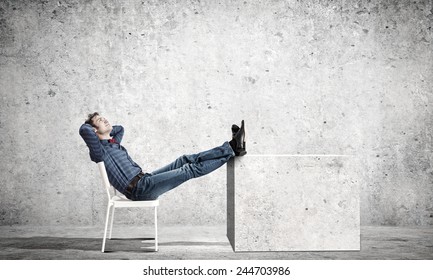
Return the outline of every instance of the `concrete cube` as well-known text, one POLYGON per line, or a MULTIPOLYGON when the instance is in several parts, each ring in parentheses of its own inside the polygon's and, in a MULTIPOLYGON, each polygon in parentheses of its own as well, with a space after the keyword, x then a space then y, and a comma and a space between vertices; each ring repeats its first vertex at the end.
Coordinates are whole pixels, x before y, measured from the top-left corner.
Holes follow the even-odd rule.
POLYGON ((308 156, 294 155, 247 155, 229 160, 227 167, 227 235, 234 251, 319 251, 342 250, 360 250, 360 220, 359 187, 356 157, 351 156, 317 155, 308 156))

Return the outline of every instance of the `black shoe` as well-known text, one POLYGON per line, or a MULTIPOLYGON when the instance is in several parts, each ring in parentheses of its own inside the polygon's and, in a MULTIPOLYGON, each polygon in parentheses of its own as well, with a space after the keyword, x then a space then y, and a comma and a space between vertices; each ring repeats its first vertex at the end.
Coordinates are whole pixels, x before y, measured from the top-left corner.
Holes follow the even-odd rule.
POLYGON ((233 124, 231 128, 232 134, 232 138, 234 138, 236 134, 239 130, 240 128, 235 124, 233 124))
POLYGON ((243 121, 242 119, 241 126, 233 138, 232 142, 234 140, 236 145, 234 149, 235 155, 240 156, 242 156, 246 154, 245 135, 244 119, 243 121))
POLYGON ((236 144, 237 146, 235 139, 232 139, 229 143, 233 150, 235 154, 235 156, 242 156, 246 154, 247 153, 245 149, 240 149, 236 148, 236 144))

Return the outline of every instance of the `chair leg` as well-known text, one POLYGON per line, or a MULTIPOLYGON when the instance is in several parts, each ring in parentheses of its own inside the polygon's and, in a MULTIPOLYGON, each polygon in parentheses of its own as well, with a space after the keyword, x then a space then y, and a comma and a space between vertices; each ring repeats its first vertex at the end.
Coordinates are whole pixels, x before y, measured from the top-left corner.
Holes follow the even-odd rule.
POLYGON ((104 235, 103 239, 102 250, 100 251, 104 252, 105 250, 105 245, 107 232, 109 216, 110 212, 110 207, 111 207, 110 203, 107 207, 107 212, 105 226, 104 235))
POLYGON ((158 251, 158 237, 157 222, 157 206, 155 206, 154 209, 154 213, 155 219, 154 224, 155 222, 155 251, 158 251))
POLYGON ((112 237, 112 233, 113 225, 114 217, 115 209, 114 204, 112 208, 113 210, 112 209, 111 221, 110 230, 109 239, 113 238, 112 237))

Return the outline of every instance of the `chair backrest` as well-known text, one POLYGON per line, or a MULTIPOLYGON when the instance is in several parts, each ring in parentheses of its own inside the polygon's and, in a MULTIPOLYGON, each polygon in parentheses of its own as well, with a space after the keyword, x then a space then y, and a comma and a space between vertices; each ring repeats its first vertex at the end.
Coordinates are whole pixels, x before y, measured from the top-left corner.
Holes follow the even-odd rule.
POLYGON ((106 170, 105 165, 103 161, 97 163, 101 176, 103 183, 104 186, 106 190, 108 197, 109 201, 111 199, 110 188, 112 187, 108 179, 108 176, 106 170))

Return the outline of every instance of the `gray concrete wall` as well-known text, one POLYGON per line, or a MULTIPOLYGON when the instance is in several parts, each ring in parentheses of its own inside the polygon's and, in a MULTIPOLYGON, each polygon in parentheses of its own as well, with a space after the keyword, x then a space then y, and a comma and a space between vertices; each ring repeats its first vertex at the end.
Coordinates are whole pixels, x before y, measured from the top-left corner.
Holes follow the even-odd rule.
MULTIPOLYGON (((185 153, 192 153, 219 145, 230 137, 230 124, 246 119, 249 154, 349 154, 359 156, 362 164, 361 205, 361 223, 365 225, 433 225, 432 110, 433 61, 432 52, 433 1, 104 1, 1 1, 0 6, 0 148, 0 204, 0 225, 33 224, 87 225, 104 223, 105 198, 95 164, 89 161, 87 149, 77 132, 88 112, 100 111, 114 124, 122 124, 126 131, 123 143, 133 157, 146 171, 155 169, 185 153)), ((164 224, 224 224, 226 216, 226 167, 204 177, 190 181, 162 197, 159 218, 164 224)), ((118 211, 118 219, 127 224, 148 219, 149 213, 118 211)))

